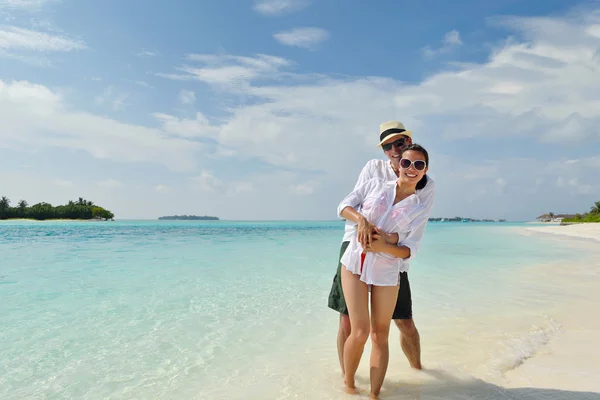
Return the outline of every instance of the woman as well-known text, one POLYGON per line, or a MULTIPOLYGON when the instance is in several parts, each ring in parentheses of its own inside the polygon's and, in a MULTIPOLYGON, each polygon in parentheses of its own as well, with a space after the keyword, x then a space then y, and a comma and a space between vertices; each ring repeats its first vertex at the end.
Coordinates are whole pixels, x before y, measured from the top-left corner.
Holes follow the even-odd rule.
POLYGON ((341 217, 358 223, 358 228, 341 259, 342 267, 342 286, 349 313, 351 332, 344 346, 344 363, 346 392, 357 393, 354 379, 367 339, 371 333, 372 346, 371 363, 371 398, 378 398, 387 368, 389 355, 388 340, 390 324, 397 298, 400 270, 403 260, 413 256, 418 243, 410 242, 411 230, 415 230, 417 225, 422 223, 424 208, 415 193, 426 185, 429 159, 427 151, 419 145, 413 143, 402 152, 399 179, 395 182, 388 182, 378 179, 371 179, 355 189, 338 205, 338 213, 341 217), (376 234, 370 244, 364 246, 360 243, 367 243, 357 232, 364 232, 364 227, 373 224, 376 234), (371 294, 371 316, 369 316, 369 290, 371 294))

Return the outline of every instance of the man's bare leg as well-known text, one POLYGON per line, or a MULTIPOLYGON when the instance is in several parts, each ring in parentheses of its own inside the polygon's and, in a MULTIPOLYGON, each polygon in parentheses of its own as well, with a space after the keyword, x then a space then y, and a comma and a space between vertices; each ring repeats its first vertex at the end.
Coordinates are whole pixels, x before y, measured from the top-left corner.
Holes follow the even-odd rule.
POLYGON ((343 358, 344 360, 344 346, 347 339, 350 334, 350 320, 348 315, 340 312, 340 320, 337 339, 337 347, 339 360, 342 373, 343 377, 345 374, 344 363, 343 358))
POLYGON ((422 370, 421 358, 420 335, 414 323, 413 319, 396 319, 394 321, 400 331, 400 339, 401 347, 412 368, 422 370))

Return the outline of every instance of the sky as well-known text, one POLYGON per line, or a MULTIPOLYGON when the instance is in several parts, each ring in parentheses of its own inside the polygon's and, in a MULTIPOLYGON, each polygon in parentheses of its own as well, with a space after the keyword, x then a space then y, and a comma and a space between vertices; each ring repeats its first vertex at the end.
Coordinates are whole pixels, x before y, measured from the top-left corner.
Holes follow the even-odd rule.
POLYGON ((600 3, 547 0, 455 0, 351 2, 339 0, 152 0, 102 0, 0 0, 0 195, 34 204, 43 201, 57 205, 82 196, 113 211, 118 219, 150 219, 173 214, 211 215, 230 220, 336 220, 336 205, 351 191, 360 171, 369 159, 385 157, 378 144, 379 123, 398 119, 430 153, 429 174, 436 183, 436 197, 432 217, 468 217, 528 221, 544 213, 585 213, 600 196, 600 3))

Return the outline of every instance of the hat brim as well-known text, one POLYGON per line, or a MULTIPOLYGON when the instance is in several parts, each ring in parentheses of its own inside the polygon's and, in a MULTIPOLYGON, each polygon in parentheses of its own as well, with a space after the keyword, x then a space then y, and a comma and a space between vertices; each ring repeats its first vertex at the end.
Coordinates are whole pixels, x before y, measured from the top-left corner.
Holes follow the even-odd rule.
POLYGON ((392 138, 400 136, 406 136, 412 138, 412 131, 407 131, 409 130, 399 133, 393 133, 385 137, 377 146, 377 147, 381 147, 383 143, 387 141, 392 138))

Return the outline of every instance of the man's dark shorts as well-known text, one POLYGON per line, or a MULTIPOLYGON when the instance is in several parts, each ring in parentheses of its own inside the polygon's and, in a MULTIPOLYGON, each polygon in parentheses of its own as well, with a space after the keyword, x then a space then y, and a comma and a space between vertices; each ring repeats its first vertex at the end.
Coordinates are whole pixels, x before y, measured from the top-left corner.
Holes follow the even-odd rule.
MULTIPOLYGON (((341 278, 341 263, 340 261, 349 243, 347 241, 342 243, 339 254, 337 271, 333 281, 331 290, 329 295, 328 306, 330 308, 341 313, 348 315, 348 311, 346 305, 342 289, 341 278)), ((396 305, 392 319, 412 319, 412 303, 410 287, 407 272, 402 272, 400 275, 400 283, 398 296, 396 305)))

